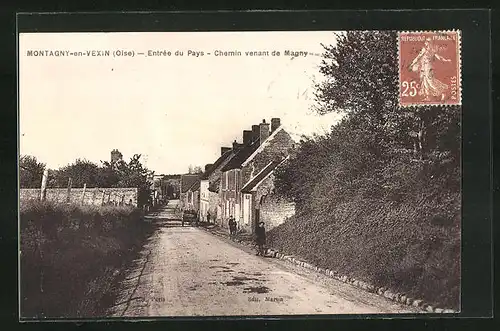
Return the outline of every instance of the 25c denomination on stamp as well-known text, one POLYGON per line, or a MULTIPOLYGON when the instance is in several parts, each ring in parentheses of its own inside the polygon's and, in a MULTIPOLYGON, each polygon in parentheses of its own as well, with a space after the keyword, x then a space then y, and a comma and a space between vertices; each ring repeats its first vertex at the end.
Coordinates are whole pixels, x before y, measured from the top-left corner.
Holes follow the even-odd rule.
POLYGON ((461 85, 460 30, 447 31, 398 32, 399 60, 399 106, 454 105, 461 105, 461 85))

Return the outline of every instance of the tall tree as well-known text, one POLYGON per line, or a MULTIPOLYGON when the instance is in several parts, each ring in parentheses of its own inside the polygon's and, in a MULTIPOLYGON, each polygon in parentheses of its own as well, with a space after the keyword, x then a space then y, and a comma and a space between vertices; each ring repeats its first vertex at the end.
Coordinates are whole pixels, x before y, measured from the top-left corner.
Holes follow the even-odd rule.
POLYGON ((201 166, 194 166, 190 164, 188 167, 188 174, 198 174, 203 173, 203 170, 201 166))
POLYGON ((203 173, 203 170, 201 166, 195 166, 193 170, 194 175, 195 174, 199 174, 203 173))
POLYGON ((36 157, 29 155, 21 155, 19 162, 20 188, 39 188, 41 184, 43 173, 46 165, 38 161, 36 157))
POLYGON ((437 186, 456 189, 459 176, 460 148, 460 107, 436 107, 400 108, 398 104, 398 78, 397 41, 395 32, 370 32, 355 31, 339 34, 336 46, 325 46, 325 55, 319 70, 328 78, 316 86, 317 112, 321 114, 332 112, 341 112, 346 114, 343 121, 334 127, 327 136, 304 140, 296 153, 284 167, 277 171, 276 182, 278 191, 289 195, 307 209, 315 202, 326 196, 325 205, 335 199, 360 194, 378 199, 390 195, 404 187, 418 189, 414 180, 419 179, 422 184, 432 177, 437 186), (437 181, 438 176, 445 179, 437 181))
POLYGON ((139 190, 139 194, 138 201, 139 205, 148 203, 150 197, 151 191, 152 182, 150 179, 154 173, 143 166, 140 160, 141 156, 140 154, 135 154, 128 163, 122 163, 118 170, 118 175, 120 179, 116 185, 116 187, 137 187, 139 190))
POLYGON ((334 111, 347 113, 352 119, 371 132, 376 140, 380 142, 380 146, 392 147, 392 149, 412 149, 423 159, 443 147, 440 143, 444 140, 449 142, 447 148, 451 148, 456 156, 459 147, 454 138, 456 129, 459 125, 460 107, 437 107, 400 108, 398 104, 398 78, 397 33, 390 31, 351 31, 337 34, 337 45, 324 46, 324 58, 319 69, 328 79, 317 85, 315 96, 318 103, 316 110, 321 114, 334 111), (452 122, 455 127, 451 133, 445 122, 452 122))
POLYGON ((54 183, 56 187, 65 187, 68 182, 68 178, 72 178, 72 187, 81 187, 85 184, 89 187, 95 187, 100 186, 98 182, 99 176, 99 166, 93 162, 83 159, 77 159, 75 162, 59 169, 53 173, 54 183))

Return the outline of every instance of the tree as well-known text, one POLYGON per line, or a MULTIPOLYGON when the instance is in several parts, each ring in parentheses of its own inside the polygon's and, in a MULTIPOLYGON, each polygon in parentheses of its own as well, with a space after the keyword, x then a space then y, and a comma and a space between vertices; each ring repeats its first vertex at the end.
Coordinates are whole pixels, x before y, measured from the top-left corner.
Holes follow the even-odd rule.
POLYGON ((199 174, 203 173, 203 171, 202 167, 198 166, 189 165, 188 169, 188 173, 191 174, 199 174))
POLYGON ((102 162, 101 160, 102 165, 99 167, 96 179, 96 187, 116 187, 120 180, 120 174, 118 170, 123 168, 125 166, 123 161, 119 160, 121 161, 114 164, 106 161, 102 162))
POLYGON ((153 172, 144 167, 140 161, 141 155, 136 153, 130 160, 128 164, 124 162, 120 164, 117 170, 118 174, 119 180, 114 187, 137 187, 139 191, 138 201, 139 205, 148 204, 151 192, 152 181, 149 179, 152 178, 153 172))
POLYGON ((24 155, 20 157, 19 164, 20 186, 22 188, 40 188, 43 174, 46 165, 38 161, 36 157, 28 155, 24 155))
POLYGON ((100 170, 98 165, 90 161, 83 159, 77 159, 75 162, 59 169, 51 173, 53 179, 51 182, 51 184, 57 187, 66 187, 68 182, 68 178, 72 178, 72 187, 83 187, 85 183, 89 187, 97 187, 101 186, 99 182, 99 174, 100 170))
POLYGON ((401 191, 402 181, 409 183, 418 178, 422 183, 432 176, 450 177, 446 180, 446 187, 457 187, 460 159, 460 107, 438 107, 400 108, 398 104, 398 70, 396 33, 389 31, 356 31, 339 34, 336 46, 323 46, 325 50, 324 59, 320 66, 320 72, 328 78, 322 83, 316 85, 316 111, 321 114, 332 112, 341 112, 347 115, 328 135, 303 140, 296 153, 285 166, 276 171, 277 190, 287 195, 304 207, 311 207, 314 196, 327 195, 330 200, 363 192, 373 197, 392 196, 384 187, 401 191), (393 171, 385 171, 390 163, 393 171), (335 190, 331 195, 326 193, 335 190))
POLYGON ((412 108, 399 108, 398 103, 398 77, 397 34, 391 31, 353 31, 337 35, 337 46, 323 46, 325 50, 324 59, 320 66, 320 72, 326 76, 328 80, 316 85, 315 97, 318 103, 316 109, 321 115, 333 111, 347 113, 353 121, 357 121, 362 126, 373 133, 374 138, 380 142, 380 146, 390 147, 394 149, 410 149, 417 153, 421 159, 425 159, 437 149, 442 149, 438 144, 444 140, 455 141, 447 146, 453 150, 452 154, 456 156, 459 148, 454 133, 449 132, 447 122, 459 127, 460 108, 456 106, 446 108, 437 106, 412 108))
POLYGON ((199 174, 203 173, 203 170, 201 166, 195 166, 193 170, 194 175, 195 174, 199 174))

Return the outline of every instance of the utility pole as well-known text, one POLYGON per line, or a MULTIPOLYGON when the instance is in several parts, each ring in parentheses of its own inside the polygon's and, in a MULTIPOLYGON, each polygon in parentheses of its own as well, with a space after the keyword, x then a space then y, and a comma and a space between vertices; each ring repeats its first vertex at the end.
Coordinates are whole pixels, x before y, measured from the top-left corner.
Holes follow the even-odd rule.
POLYGON ((84 199, 86 191, 86 183, 84 183, 83 190, 81 198, 81 203, 83 206, 84 202, 84 199))
POLYGON ((41 192, 40 199, 41 201, 45 201, 46 197, 46 188, 48 176, 48 169, 45 169, 43 173, 41 187, 41 192))
POLYGON ((72 183, 72 179, 70 176, 68 180, 67 195, 67 203, 69 203, 71 199, 70 200, 71 189, 72 183))

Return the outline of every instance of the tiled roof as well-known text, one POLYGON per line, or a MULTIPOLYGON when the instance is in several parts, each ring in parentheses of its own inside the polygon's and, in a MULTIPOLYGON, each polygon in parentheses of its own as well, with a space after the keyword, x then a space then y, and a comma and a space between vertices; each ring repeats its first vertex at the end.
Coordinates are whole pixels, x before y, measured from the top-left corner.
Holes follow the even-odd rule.
POLYGON ((231 150, 228 150, 218 158, 210 168, 202 174, 201 179, 208 179, 209 177, 220 165, 222 163, 229 157, 231 157, 233 154, 231 150))
POLYGON ((219 191, 221 179, 220 176, 216 179, 216 180, 209 184, 208 190, 215 193, 218 193, 219 191))
POLYGON ((199 175, 192 174, 188 174, 186 175, 182 175, 181 178, 181 187, 182 191, 180 192, 184 193, 188 191, 195 182, 199 182, 199 175))
POLYGON ((250 144, 246 145, 239 150, 234 156, 222 169, 223 172, 226 171, 233 169, 240 168, 243 162, 255 152, 258 148, 260 144, 260 139, 256 140, 250 144))
POLYGON ((198 191, 200 188, 200 180, 198 179, 191 185, 192 186, 188 188, 188 191, 198 191))
POLYGON ((283 126, 281 126, 275 130, 268 138, 259 144, 258 148, 253 151, 242 163, 241 166, 246 166, 252 159, 269 145, 278 134, 278 133, 282 131, 286 132, 284 133, 289 136, 289 134, 285 131, 284 131, 283 126))
POLYGON ((275 170, 277 166, 281 164, 283 161, 281 160, 279 161, 273 161, 271 162, 265 167, 254 177, 251 180, 245 184, 241 190, 241 192, 246 193, 250 193, 252 189, 253 189, 264 179, 273 171, 275 170))

